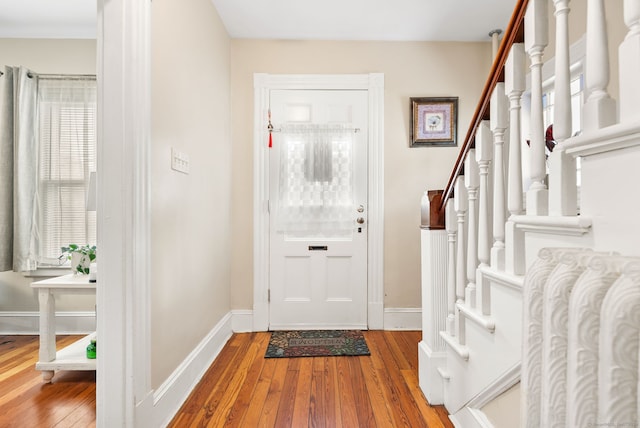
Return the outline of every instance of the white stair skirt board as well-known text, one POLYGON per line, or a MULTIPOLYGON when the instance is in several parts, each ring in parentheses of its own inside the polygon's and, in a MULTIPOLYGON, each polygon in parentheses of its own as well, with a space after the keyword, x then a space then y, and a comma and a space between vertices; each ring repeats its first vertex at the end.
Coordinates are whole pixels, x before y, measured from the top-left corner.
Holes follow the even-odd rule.
MULTIPOLYGON (((33 311, 16 312, 8 311, 2 311, 0 314, 0 334, 5 335, 39 335, 39 311, 33 311)), ((95 312, 91 311, 60 311, 56 313, 56 334, 80 334, 84 335, 96 330, 96 325, 95 312)))
POLYGON ((167 426, 178 411, 231 336, 232 332, 232 313, 228 312, 218 323, 153 394, 153 400, 152 423, 148 426, 167 426))
POLYGON ((444 403, 444 384, 447 380, 442 376, 446 369, 447 356, 446 352, 433 352, 424 341, 420 341, 418 349, 419 367, 419 385, 426 398, 431 405, 440 405, 444 403))
POLYGON ((493 428, 493 425, 481 409, 507 391, 519 382, 521 367, 520 363, 517 363, 499 377, 465 405, 464 407, 455 413, 450 415, 450 419, 454 425, 459 428, 493 428))

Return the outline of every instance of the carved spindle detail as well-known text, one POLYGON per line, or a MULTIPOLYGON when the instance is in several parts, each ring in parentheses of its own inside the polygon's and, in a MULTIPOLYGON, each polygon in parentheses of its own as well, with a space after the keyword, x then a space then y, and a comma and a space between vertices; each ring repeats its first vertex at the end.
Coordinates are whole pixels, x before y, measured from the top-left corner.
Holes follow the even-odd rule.
POLYGON ((640 120, 640 109, 637 108, 638 99, 640 99, 640 82, 638 78, 640 75, 640 0, 624 0, 624 21, 629 30, 619 49, 619 56, 620 106, 620 123, 635 121, 640 120))
POLYGON ((586 91, 589 95, 584 105, 583 114, 584 131, 590 131, 606 127, 615 123, 616 117, 616 104, 606 90, 609 83, 609 72, 610 66, 609 62, 608 43, 604 0, 588 0, 587 5, 586 56, 586 71, 585 75, 586 91))
POLYGON ((483 121, 478 128, 475 141, 476 143, 475 155, 479 170, 478 213, 478 259, 481 266, 488 266, 490 257, 491 240, 490 236, 491 232, 491 216, 489 200, 490 193, 489 180, 489 175, 492 158, 493 144, 493 140, 489 125, 489 121, 483 121))
POLYGON ((456 298, 457 302, 464 302, 465 296, 465 290, 467 282, 466 267, 466 262, 467 240, 465 235, 466 227, 466 215, 468 204, 468 197, 465 185, 465 180, 464 176, 458 176, 456 180, 454 192, 455 196, 454 201, 454 205, 457 216, 457 233, 456 282, 456 298))
POLYGON ((546 215, 548 211, 548 193, 545 181, 546 174, 544 128, 542 98, 542 63, 544 50, 548 43, 548 19, 547 6, 548 0, 531 0, 528 5, 528 9, 525 18, 525 46, 531 62, 530 68, 531 72, 531 117, 530 124, 531 130, 530 149, 530 166, 531 184, 527 193, 527 214, 534 215, 546 215))
POLYGON ((505 83, 498 83, 495 88, 491 100, 491 129, 493 133, 494 149, 493 172, 493 225, 492 229, 493 233, 493 246, 491 250, 491 266, 495 269, 503 271, 505 262, 505 222, 506 206, 505 208, 506 195, 504 155, 505 147, 505 133, 508 126, 508 101, 505 95, 505 83))
MULTIPOLYGON (((523 43, 513 45, 505 66, 505 91, 509 99, 509 110, 510 114, 509 125, 510 136, 509 143, 508 194, 507 204, 510 215, 519 215, 524 213, 523 196, 523 187, 521 150, 522 144, 520 115, 522 94, 526 88, 526 60, 523 43)), ((524 237, 522 232, 516 229, 514 222, 508 221, 505 227, 505 270, 512 274, 524 274, 524 237)))
POLYGON ((549 183, 549 209, 550 215, 576 215, 577 207, 576 161, 573 156, 566 154, 562 142, 571 136, 572 126, 570 83, 570 65, 568 28, 569 0, 554 0, 555 5, 556 27, 555 94, 554 104, 553 137, 557 144, 549 159, 550 166, 549 183))
POLYGON ((524 212, 523 199, 523 192, 522 169, 521 147, 522 143, 520 114, 521 110, 521 98, 523 93, 526 88, 526 61, 523 44, 519 43, 513 45, 505 67, 505 90, 510 102, 509 109, 510 113, 509 124, 510 129, 509 148, 508 189, 508 209, 511 215, 519 215, 524 212))
POLYGON ((465 301, 471 307, 475 307, 476 297, 476 271, 478 264, 478 256, 477 258, 478 245, 476 203, 478 192, 478 184, 479 178, 478 165, 476 161, 475 148, 468 151, 465 161, 465 183, 468 195, 467 242, 467 255, 466 259, 467 265, 466 273, 467 277, 467 286, 465 292, 465 301))
POLYGON ((456 214, 454 210, 454 199, 448 199, 445 210, 445 222, 448 239, 447 281, 447 306, 448 310, 447 323, 447 330, 451 336, 455 336, 455 314, 456 292, 456 250, 457 228, 456 214))

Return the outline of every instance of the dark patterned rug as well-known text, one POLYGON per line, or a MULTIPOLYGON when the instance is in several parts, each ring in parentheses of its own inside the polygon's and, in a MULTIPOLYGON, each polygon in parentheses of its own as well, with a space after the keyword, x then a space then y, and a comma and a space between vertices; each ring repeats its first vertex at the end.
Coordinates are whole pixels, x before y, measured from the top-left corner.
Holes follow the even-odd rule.
POLYGON ((301 331, 276 331, 272 333, 265 357, 266 358, 291 357, 326 356, 350 356, 371 355, 364 338, 362 331, 354 330, 303 330, 301 331))

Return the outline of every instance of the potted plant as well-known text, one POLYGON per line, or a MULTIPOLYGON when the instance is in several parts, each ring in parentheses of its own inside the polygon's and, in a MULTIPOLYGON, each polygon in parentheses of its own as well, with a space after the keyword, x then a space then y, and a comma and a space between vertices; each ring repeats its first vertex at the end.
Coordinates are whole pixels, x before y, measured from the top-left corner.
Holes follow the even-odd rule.
POLYGON ((76 244, 69 244, 69 247, 61 247, 62 253, 61 258, 66 257, 71 263, 71 268, 74 273, 85 274, 90 274, 90 264, 96 260, 96 246, 85 245, 81 246, 76 244))

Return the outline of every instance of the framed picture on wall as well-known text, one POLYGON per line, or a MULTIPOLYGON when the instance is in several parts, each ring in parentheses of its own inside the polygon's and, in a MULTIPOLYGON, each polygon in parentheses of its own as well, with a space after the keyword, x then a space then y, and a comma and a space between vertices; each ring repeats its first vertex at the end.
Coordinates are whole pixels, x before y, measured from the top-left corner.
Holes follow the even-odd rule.
POLYGON ((439 146, 457 146, 457 117, 458 97, 411 97, 411 138, 410 143, 412 147, 439 146))

